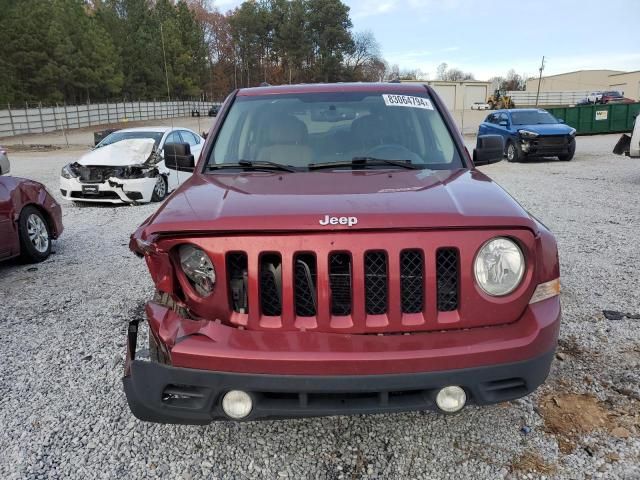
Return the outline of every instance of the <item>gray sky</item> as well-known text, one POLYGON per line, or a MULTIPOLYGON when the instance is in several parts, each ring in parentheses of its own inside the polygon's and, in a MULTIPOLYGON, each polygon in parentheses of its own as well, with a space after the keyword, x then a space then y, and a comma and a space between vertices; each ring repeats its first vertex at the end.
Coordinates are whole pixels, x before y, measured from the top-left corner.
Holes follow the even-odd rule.
MULTIPOLYGON (((510 67, 527 76, 537 75, 541 57, 547 56, 545 75, 583 69, 606 68, 627 71, 640 70, 640 0, 553 0, 343 0, 350 8, 355 31, 371 30, 381 45, 383 57, 391 64, 397 64, 402 68, 419 69, 434 79, 438 63, 445 62, 450 66, 474 73, 477 79, 486 79, 495 75, 504 75, 510 67)), ((215 0, 214 4, 223 12, 243 2, 236 0, 215 0)))

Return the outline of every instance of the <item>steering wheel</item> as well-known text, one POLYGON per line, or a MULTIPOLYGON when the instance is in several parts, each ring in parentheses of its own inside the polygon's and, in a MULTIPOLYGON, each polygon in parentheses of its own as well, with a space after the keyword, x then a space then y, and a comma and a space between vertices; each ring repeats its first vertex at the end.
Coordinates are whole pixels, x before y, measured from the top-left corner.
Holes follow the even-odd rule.
POLYGON ((404 146, 399 144, 386 144, 377 146, 367 151, 364 156, 389 160, 408 160, 412 163, 423 163, 423 159, 418 155, 404 146))

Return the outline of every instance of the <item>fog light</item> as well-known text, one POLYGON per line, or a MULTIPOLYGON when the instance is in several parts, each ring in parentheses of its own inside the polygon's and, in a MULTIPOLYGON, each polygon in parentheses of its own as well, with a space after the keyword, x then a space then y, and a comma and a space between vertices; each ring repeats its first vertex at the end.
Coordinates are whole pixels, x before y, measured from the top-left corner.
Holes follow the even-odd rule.
POLYGON ((252 409, 252 399, 246 392, 238 390, 232 390, 225 394, 222 401, 222 408, 226 415, 234 419, 242 419, 249 415, 252 409))
POLYGON ((458 386, 448 386, 441 389, 436 396, 436 405, 443 411, 449 413, 453 413, 462 409, 466 402, 466 395, 464 390, 458 386))

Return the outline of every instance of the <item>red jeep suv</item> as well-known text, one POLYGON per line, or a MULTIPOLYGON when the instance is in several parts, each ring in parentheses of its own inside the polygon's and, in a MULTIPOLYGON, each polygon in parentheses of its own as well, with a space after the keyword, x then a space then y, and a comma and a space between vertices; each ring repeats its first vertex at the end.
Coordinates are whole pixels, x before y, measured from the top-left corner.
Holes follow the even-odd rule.
POLYGON ((361 84, 262 87, 237 90, 225 101, 196 166, 187 144, 167 144, 164 154, 181 169, 195 169, 194 174, 132 235, 130 248, 145 259, 156 287, 156 297, 145 306, 149 327, 149 349, 140 350, 136 359, 138 321, 130 322, 124 388, 132 413, 142 420, 200 425, 219 419, 243 420, 432 409, 454 413, 468 404, 482 405, 519 398, 535 390, 547 377, 556 346, 560 322, 559 268, 556 244, 551 232, 475 166, 502 160, 503 140, 495 135, 479 136, 472 160, 444 104, 430 87, 418 84, 361 84))

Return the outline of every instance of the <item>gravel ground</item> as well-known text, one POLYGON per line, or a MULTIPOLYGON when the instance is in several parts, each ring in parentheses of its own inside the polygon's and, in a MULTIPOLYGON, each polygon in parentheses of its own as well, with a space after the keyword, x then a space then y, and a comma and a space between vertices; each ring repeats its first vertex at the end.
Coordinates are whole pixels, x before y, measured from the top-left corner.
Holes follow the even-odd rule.
MULTIPOLYGON (((559 353, 547 384, 528 398, 482 409, 471 407, 456 416, 422 413, 328 418, 241 424, 218 423, 205 427, 156 425, 139 422, 130 414, 121 388, 126 324, 154 292, 144 262, 135 258, 127 248, 128 235, 156 206, 80 207, 63 201, 65 230, 50 260, 33 267, 10 261, 0 265, 0 388, 0 478, 258 478, 383 478, 569 478, 640 478, 640 319, 629 318, 640 313, 640 207, 640 161, 609 154, 618 136, 579 137, 577 157, 570 163, 550 161, 521 164, 500 163, 482 168, 555 232, 559 242, 562 266, 564 315, 559 353), (622 319, 608 320, 602 310, 622 312, 622 319)), ((60 166, 83 153, 80 148, 42 152, 11 153, 13 174, 40 180, 56 193, 60 166)), ((89 133, 72 143, 89 144, 89 133)), ((26 143, 47 143, 41 140, 27 139, 26 143)), ((193 127, 192 118, 180 124, 193 127)))

